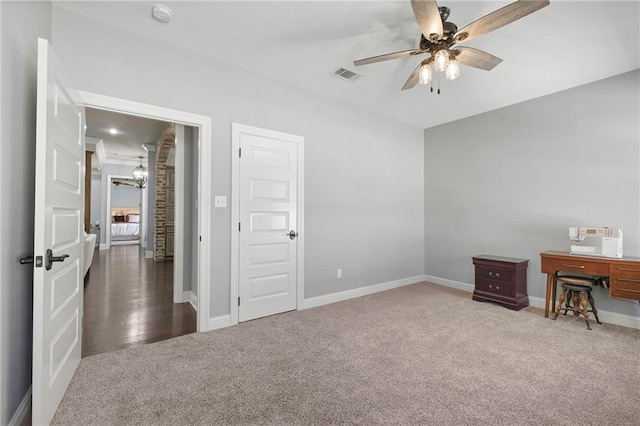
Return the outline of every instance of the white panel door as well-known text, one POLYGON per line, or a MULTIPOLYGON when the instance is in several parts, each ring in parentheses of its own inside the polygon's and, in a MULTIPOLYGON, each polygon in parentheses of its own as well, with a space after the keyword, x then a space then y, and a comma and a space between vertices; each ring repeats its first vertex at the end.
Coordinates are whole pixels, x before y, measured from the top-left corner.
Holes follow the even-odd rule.
POLYGON ((298 144, 287 139, 286 135, 279 139, 275 132, 266 132, 262 135, 258 132, 240 133, 239 212, 239 303, 238 320, 244 321, 296 309, 297 263, 297 184, 298 144))
POLYGON ((77 95, 64 84, 60 65, 47 41, 39 38, 38 44, 37 101, 34 249, 33 369, 32 406, 32 424, 49 424, 81 359, 82 303, 82 263, 84 175, 84 109, 78 105, 77 95))

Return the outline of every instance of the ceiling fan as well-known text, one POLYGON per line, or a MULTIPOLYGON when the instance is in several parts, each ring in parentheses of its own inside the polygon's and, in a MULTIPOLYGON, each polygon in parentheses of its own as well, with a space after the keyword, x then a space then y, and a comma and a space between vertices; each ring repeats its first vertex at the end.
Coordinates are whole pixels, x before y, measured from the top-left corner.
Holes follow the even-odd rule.
POLYGON ((132 183, 130 183, 126 181, 117 180, 113 180, 112 182, 114 186, 118 187, 122 185, 136 187, 136 185, 132 183))
POLYGON ((410 0, 416 20, 422 32, 419 48, 386 54, 354 61, 354 65, 358 66, 427 53, 431 55, 419 64, 406 81, 401 90, 413 88, 417 83, 428 84, 432 79, 432 68, 438 72, 444 72, 447 79, 451 80, 457 78, 459 74, 459 63, 488 71, 492 69, 500 63, 502 59, 475 48, 455 46, 459 42, 468 41, 502 27, 534 12, 550 4, 549 0, 519 0, 480 18, 459 30, 454 23, 447 21, 451 10, 447 7, 438 7, 436 0, 410 0))

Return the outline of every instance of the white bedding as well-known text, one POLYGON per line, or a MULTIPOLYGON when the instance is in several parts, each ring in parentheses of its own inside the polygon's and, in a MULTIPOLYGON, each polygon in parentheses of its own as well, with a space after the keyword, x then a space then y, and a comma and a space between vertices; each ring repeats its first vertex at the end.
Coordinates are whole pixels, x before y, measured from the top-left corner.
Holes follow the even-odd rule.
POLYGON ((114 237, 133 236, 138 237, 140 230, 140 223, 119 222, 117 223, 111 223, 111 235, 114 237))

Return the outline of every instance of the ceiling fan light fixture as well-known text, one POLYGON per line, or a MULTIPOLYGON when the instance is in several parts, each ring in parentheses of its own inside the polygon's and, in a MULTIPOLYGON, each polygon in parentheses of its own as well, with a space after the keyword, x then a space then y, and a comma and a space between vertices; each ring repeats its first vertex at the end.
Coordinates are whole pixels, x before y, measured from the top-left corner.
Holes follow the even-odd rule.
POLYGON ((421 67, 419 74, 419 83, 424 85, 429 84, 432 78, 432 73, 431 69, 430 64, 426 64, 421 67))
POLYGON ((450 59, 445 71, 445 76, 447 80, 452 80, 456 79, 459 75, 460 73, 458 61, 452 58, 453 59, 450 59))
POLYGON ((434 56, 434 67, 436 71, 440 72, 444 72, 449 62, 449 54, 448 50, 444 49, 441 49, 436 52, 434 56))

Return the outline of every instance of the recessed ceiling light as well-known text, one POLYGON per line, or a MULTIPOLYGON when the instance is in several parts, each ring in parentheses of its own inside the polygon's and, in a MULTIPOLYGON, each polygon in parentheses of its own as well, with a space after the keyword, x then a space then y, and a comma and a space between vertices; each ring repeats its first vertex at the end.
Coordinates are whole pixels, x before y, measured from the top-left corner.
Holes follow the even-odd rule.
POLYGON ((152 14, 153 18, 154 18, 160 22, 165 23, 169 23, 173 17, 173 13, 170 8, 163 5, 157 4, 152 7, 152 14))
POLYGON ((110 128, 109 130, 108 128, 108 132, 113 135, 114 135, 118 134, 118 130, 114 128, 110 128))

